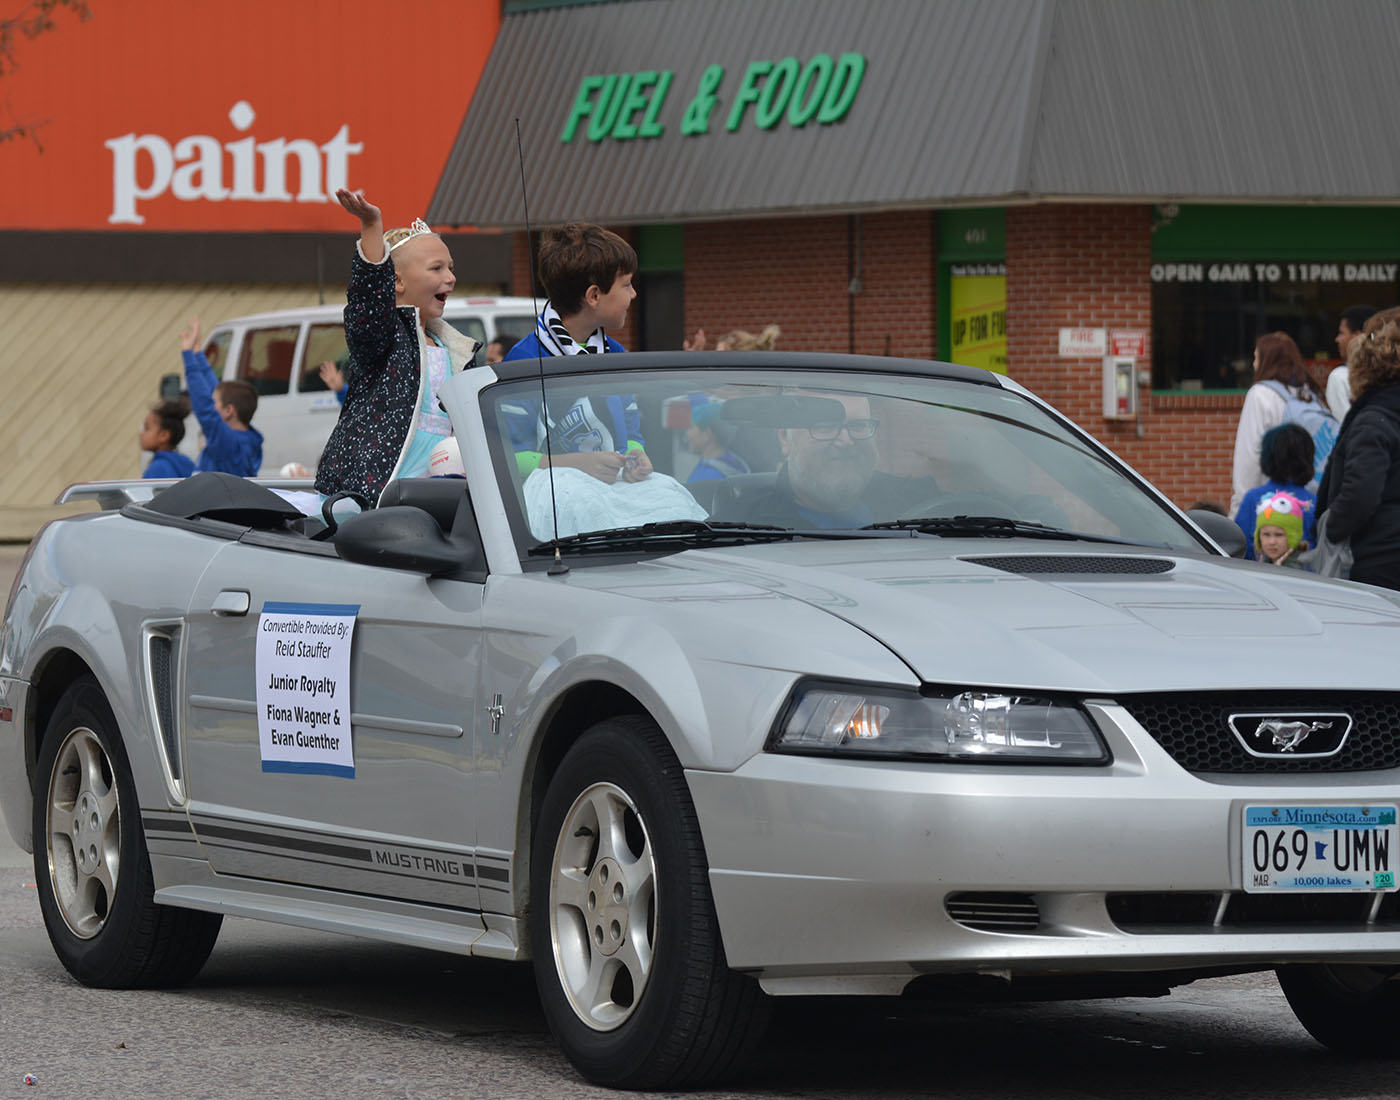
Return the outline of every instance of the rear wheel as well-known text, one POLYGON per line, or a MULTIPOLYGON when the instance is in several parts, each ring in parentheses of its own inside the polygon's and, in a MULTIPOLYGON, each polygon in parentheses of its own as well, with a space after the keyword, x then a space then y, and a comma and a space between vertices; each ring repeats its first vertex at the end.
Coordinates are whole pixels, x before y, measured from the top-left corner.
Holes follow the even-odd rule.
POLYGON ((752 978, 728 970, 708 883, 708 869, 695 811, 679 764, 661 732, 649 719, 629 717, 606 720, 587 732, 567 753, 546 794, 533 846, 531 944, 542 1005, 558 1042, 577 1069, 592 1082, 618 1088, 679 1088, 711 1082, 724 1075, 761 1036, 768 1002, 752 978))
POLYGON ((1365 1057, 1394 1058, 1400 1055, 1395 1036, 1400 1029, 1400 980, 1395 969, 1356 965, 1313 964, 1280 968, 1277 972, 1279 983, 1295 1015, 1309 1033, 1323 1045, 1339 1053, 1365 1057))
POLYGON ((197 974, 214 946, 222 919, 219 915, 160 906, 153 902, 153 880, 133 780, 111 709, 95 680, 86 676, 74 683, 58 704, 45 732, 36 769, 33 830, 36 883, 44 921, 56 953, 69 973, 86 985, 111 988, 154 987, 180 984, 197 974))

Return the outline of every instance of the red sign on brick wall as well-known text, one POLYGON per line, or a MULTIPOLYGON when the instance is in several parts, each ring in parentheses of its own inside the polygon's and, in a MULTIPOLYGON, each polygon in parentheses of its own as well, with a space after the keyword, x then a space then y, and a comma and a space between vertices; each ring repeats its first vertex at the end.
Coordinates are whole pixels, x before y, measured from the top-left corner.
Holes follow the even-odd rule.
POLYGON ((1110 331, 1111 354, 1116 357, 1122 357, 1145 358, 1147 353, 1147 329, 1115 329, 1110 331))

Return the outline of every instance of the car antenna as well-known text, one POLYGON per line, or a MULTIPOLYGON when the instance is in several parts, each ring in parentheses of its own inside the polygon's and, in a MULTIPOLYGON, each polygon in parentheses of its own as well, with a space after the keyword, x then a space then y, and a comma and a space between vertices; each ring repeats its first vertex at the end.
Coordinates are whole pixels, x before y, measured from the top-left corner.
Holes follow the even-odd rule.
MULTIPOLYGON (((558 526, 553 469, 551 438, 542 351, 537 336, 537 358, 541 397, 541 416, 544 426, 545 457, 548 467, 554 542, 554 561, 548 572, 550 576, 569 573, 569 568, 563 563, 558 541, 558 526)), ((539 309, 538 304, 535 250, 528 209, 528 201, 519 116, 514 119, 515 126, 522 195, 529 261, 532 307, 538 323, 539 309)))

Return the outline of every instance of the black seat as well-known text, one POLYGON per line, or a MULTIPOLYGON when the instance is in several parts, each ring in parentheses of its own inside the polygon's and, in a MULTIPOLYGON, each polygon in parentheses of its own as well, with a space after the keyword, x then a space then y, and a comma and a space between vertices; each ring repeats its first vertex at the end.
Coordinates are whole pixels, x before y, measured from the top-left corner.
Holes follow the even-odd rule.
POLYGON ((378 507, 405 505, 417 507, 429 513, 438 523, 445 534, 452 533, 458 506, 467 493, 467 482, 463 478, 439 477, 435 478, 402 478, 391 481, 382 492, 378 501, 378 507))
POLYGON ((708 479, 692 482, 686 482, 685 486, 696 500, 709 514, 713 515, 714 509, 714 501, 717 489, 724 479, 708 479))
POLYGON ((755 498, 772 491, 776 483, 777 472, 765 472, 736 475, 710 483, 714 485, 712 502, 709 508, 711 518, 729 520, 742 520, 755 498))

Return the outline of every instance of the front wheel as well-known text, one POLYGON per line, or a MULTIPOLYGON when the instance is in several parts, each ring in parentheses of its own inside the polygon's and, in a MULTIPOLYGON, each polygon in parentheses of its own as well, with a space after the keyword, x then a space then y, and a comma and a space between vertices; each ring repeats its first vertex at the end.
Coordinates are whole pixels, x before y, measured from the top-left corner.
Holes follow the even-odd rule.
POLYGON ((533 843, 531 944, 542 1007, 558 1042, 574 1066, 594 1084, 633 1089, 693 1087, 719 1079, 760 1039, 768 1005, 755 980, 728 969, 708 883, 708 868, 696 815, 678 760, 654 722, 636 716, 606 720, 589 730, 566 754, 546 793, 533 843))
POLYGON ((35 874, 42 915, 55 952, 66 969, 84 985, 109 988, 161 987, 180 984, 193 976, 204 964, 215 943, 222 916, 157 905, 133 779, 112 711, 95 679, 85 677, 75 682, 60 700, 47 727, 37 761, 33 825, 35 874))
POLYGON ((1280 985, 1295 1015, 1307 1031, 1320 1043, 1338 1053, 1364 1057, 1393 1058, 1400 1056, 1395 1037, 1400 1027, 1400 979, 1394 969, 1357 965, 1312 964, 1279 968, 1277 974, 1280 985))

